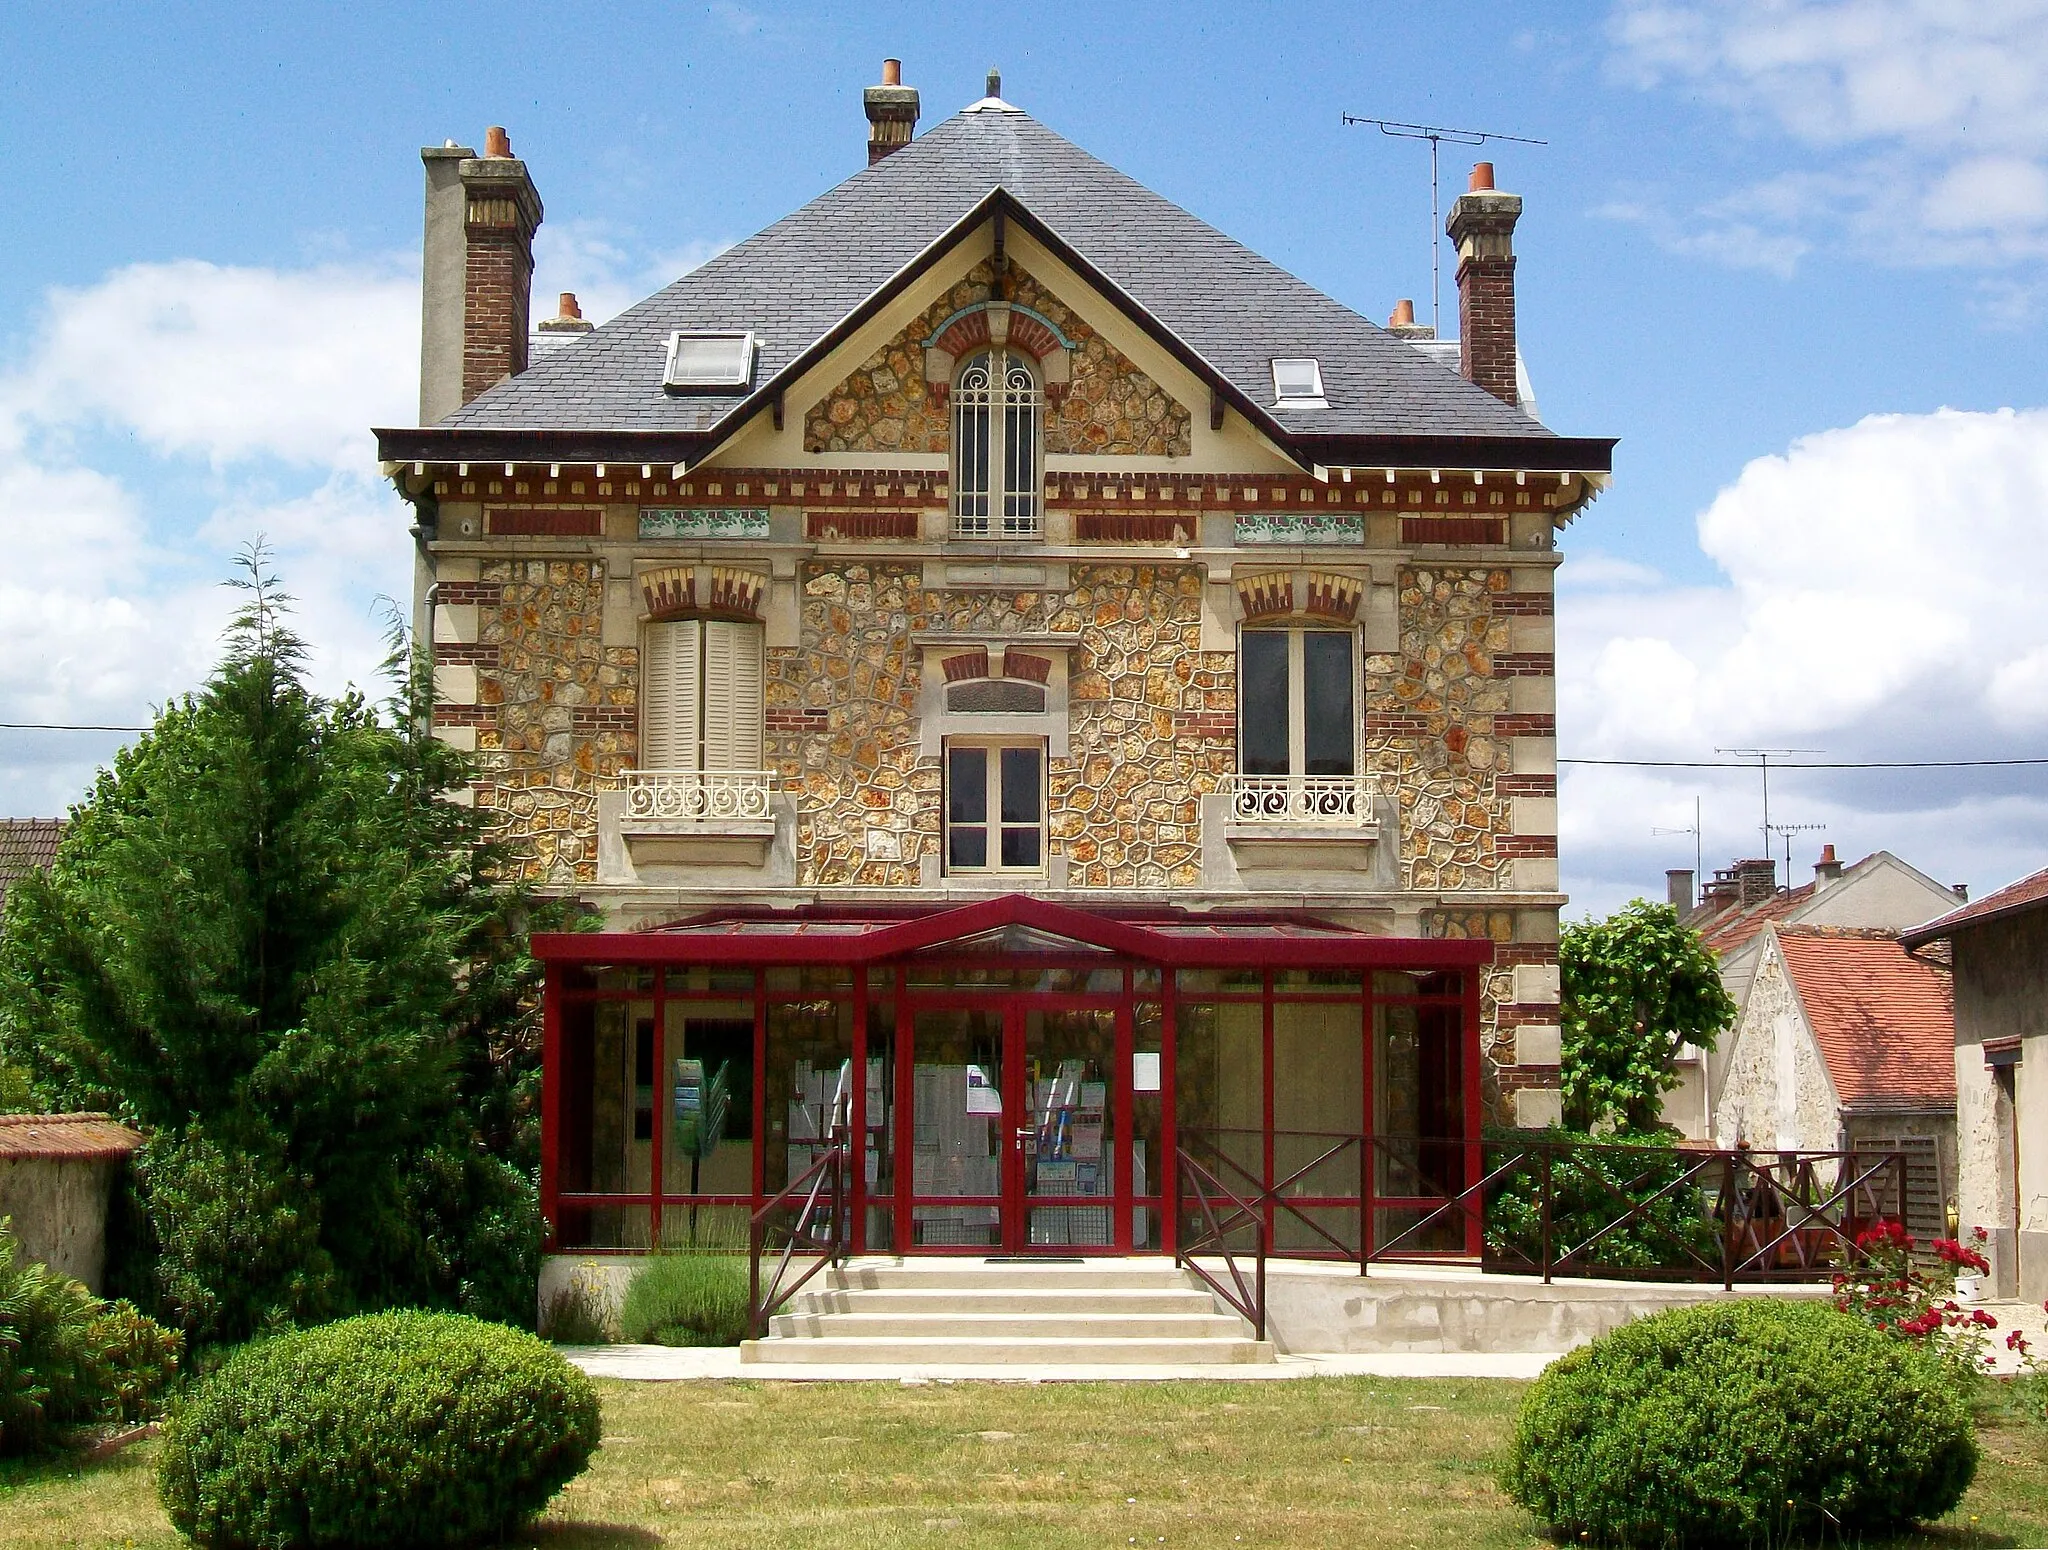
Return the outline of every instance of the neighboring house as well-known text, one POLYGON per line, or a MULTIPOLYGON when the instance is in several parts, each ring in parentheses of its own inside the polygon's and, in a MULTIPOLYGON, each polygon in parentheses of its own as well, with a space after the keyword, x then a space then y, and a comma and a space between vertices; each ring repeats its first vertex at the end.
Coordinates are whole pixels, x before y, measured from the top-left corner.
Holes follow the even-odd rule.
POLYGON ((636 1248, 681 1214, 760 1203, 810 1166, 836 1103, 861 1141, 853 1218, 863 1249, 1159 1248, 1175 1231, 1162 1207, 1178 1147, 1202 1131, 1262 1177, 1285 1178, 1321 1151, 1305 1132, 1371 1133, 1388 1144, 1299 1181, 1294 1198, 1356 1207, 1363 1174, 1376 1234, 1466 1184, 1483 1124, 1557 1120, 1557 853, 1553 599, 1557 533, 1607 484, 1613 442, 1554 435, 1520 401, 1513 234, 1522 206, 1482 163, 1452 209, 1462 340, 1455 348, 1375 325, 1071 144, 992 91, 925 134, 893 64, 867 96, 867 169, 596 329, 574 315, 527 327, 537 191, 506 137, 428 150, 421 429, 379 429, 380 456, 417 521, 421 629, 434 640, 439 734, 478 757, 475 790, 537 885, 588 901, 607 929, 537 942, 548 965, 542 1192, 557 1247, 636 1248))
MULTIPOLYGON (((1691 871, 1667 873, 1670 900, 1719 960, 1724 984, 1740 1013, 1762 953, 1764 928, 1771 923, 1900 931, 1953 904, 1964 892, 1960 884, 1949 888, 1882 849, 1847 867, 1838 862, 1831 844, 1824 846, 1810 882, 1797 887, 1777 887, 1775 862, 1765 859, 1743 860, 1717 872, 1693 904, 1691 871)), ((1726 1077, 1732 1038, 1725 1033, 1711 1052, 1684 1045, 1675 1063, 1682 1082, 1664 1098, 1663 1115, 1690 1141, 1706 1140, 1726 1077)))
POLYGON ((1944 968, 1907 953, 1896 932, 1770 922, 1758 933, 1754 969, 1741 1016, 1726 1040, 1728 1060, 1714 1112, 1713 1141, 1720 1147, 1767 1151, 1901 1151, 1906 1157, 1905 1219, 1909 1230, 1923 1237, 1945 1236, 1956 1177, 1955 1023, 1949 973, 1944 968))
POLYGON ((47 870, 54 860, 65 829, 64 819, 0 819, 0 907, 4 907, 7 892, 13 883, 31 870, 47 870))
POLYGON ((39 1262, 98 1291, 103 1283, 106 1220, 116 1169, 142 1145, 142 1135, 102 1113, 0 1115, 0 1218, 7 1218, 19 1247, 17 1262, 39 1262))
POLYGON ((1959 1133, 1958 1202, 1962 1231, 1983 1227, 1989 1234, 1996 1295, 2038 1301, 2048 1296, 2048 869, 1904 932, 1902 940, 1915 950, 1947 944, 1953 965, 1956 1007, 1954 1057, 1959 1133))

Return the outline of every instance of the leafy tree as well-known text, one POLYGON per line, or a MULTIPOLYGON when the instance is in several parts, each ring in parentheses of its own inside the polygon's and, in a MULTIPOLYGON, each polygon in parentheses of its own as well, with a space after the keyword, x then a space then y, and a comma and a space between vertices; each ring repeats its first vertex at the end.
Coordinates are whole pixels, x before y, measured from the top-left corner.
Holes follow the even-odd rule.
POLYGON ((353 692, 330 702, 306 687, 303 644, 287 625, 288 605, 255 546, 243 557, 245 602, 229 633, 226 655, 202 690, 167 707, 76 807, 53 869, 11 889, 0 929, 0 1056, 28 1069, 40 1103, 117 1110, 151 1134, 137 1171, 154 1301, 200 1341, 237 1340, 266 1325, 395 1304, 449 1307, 530 1321, 539 1226, 532 1179, 539 1037, 527 929, 560 920, 563 910, 508 887, 478 811, 444 799, 470 778, 466 759, 431 736, 429 679, 395 632, 392 667, 400 685, 384 715, 353 692))
POLYGON ((1577 922, 1565 928, 1560 942, 1563 1104, 1566 1127, 1582 1132, 1606 1125, 1637 1134, 1658 1128, 1661 1095, 1678 1083, 1672 1060, 1684 1042, 1712 1050, 1721 1031, 1732 1025, 1737 1009, 1721 983, 1716 961, 1695 932, 1680 925, 1675 908, 1638 899, 1606 920, 1577 922))

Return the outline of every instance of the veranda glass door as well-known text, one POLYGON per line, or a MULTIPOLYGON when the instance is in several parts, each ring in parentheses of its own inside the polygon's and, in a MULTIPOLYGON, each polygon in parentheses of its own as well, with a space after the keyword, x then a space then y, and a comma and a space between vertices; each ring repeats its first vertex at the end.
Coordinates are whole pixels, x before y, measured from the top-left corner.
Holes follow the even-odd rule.
POLYGON ((1129 1041, 1128 1016, 1115 1005, 1061 1004, 1042 998, 1005 995, 982 1003, 913 1006, 908 1021, 912 1123, 901 1131, 911 1157, 898 1160, 899 1177, 909 1180, 910 1249, 1059 1254, 1106 1252, 1129 1247, 1130 1155, 1122 1139, 1115 1073, 1130 1063, 1118 1053, 1129 1041))

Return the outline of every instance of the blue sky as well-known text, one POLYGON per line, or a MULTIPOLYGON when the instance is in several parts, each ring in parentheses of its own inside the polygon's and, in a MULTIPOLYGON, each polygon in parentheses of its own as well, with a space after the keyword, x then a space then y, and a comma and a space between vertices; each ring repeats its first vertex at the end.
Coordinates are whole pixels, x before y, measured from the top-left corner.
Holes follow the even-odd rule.
MULTIPOLYGON (((1010 101, 1377 320, 1403 295, 1427 308, 1430 239, 1425 149, 1339 122, 1345 111, 1542 137, 1549 145, 1445 151, 1447 200, 1480 153, 1527 202, 1518 242, 1522 342, 1546 420, 1561 432, 1621 436, 1616 485, 1571 529, 1560 646, 1566 754, 1693 758, 1724 744, 1820 747, 1839 759, 2048 753, 2048 636, 2010 580, 2015 552, 2048 550, 2048 425, 2039 363, 2048 322, 2048 4, 1947 6, 1899 0, 1650 0, 1590 5, 1415 7, 1163 5, 632 6, 66 7, 19 2, 0 16, 0 194, 13 215, 0 269, 0 719, 130 720, 203 673, 226 602, 214 585, 239 542, 265 531, 303 604, 328 683, 368 674, 377 634, 369 599, 408 585, 404 511, 377 484, 364 426, 410 419, 416 366, 419 146, 507 124, 547 203, 535 293, 574 289, 602 316, 781 215, 862 165, 861 89, 897 54, 931 124, 976 97, 992 63, 1010 101)), ((2039 774, 1786 778, 1777 816, 1830 824, 1794 845, 1801 872, 1821 837, 1852 858, 1880 846, 1981 889, 2048 860, 2039 774)), ((1709 863, 1755 849, 1753 780, 1583 771, 1565 781, 1566 872, 1579 902, 1604 909, 1689 860, 1690 840, 1652 837, 1707 801, 1709 863)), ((0 730, 0 811, 53 811, 74 797, 114 739, 0 730)))

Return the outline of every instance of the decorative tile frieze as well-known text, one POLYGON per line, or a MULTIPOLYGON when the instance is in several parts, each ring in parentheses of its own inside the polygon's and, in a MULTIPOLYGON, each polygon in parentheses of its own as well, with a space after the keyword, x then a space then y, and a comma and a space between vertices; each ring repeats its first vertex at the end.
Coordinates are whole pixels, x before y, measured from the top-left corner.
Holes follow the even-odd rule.
POLYGON ((638 532, 641 539, 727 539, 764 540, 769 537, 769 510, 765 507, 642 507, 639 514, 638 532))
POLYGON ((1260 511, 1240 513, 1235 519, 1235 541, 1241 545, 1363 545, 1364 525, 1362 514, 1348 511, 1260 511))

